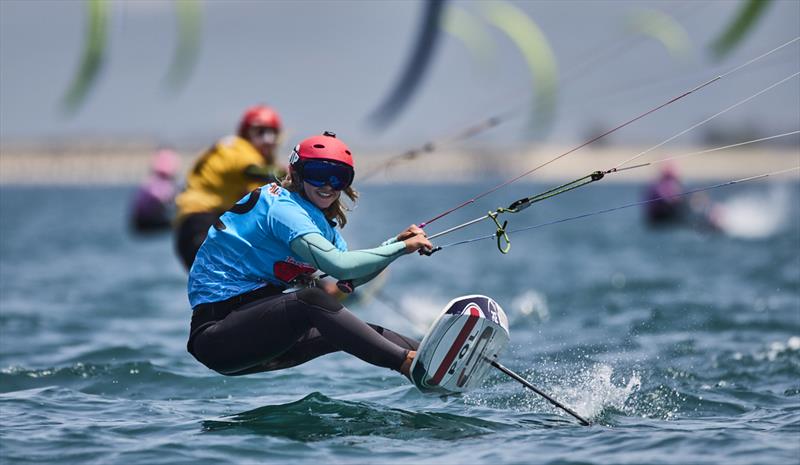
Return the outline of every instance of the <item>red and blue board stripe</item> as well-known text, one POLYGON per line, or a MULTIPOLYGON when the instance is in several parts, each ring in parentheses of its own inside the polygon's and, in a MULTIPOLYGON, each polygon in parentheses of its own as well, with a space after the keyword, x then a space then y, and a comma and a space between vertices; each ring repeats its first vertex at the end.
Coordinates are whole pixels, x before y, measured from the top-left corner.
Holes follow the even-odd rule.
POLYGON ((481 316, 480 308, 472 303, 467 309, 470 315, 467 321, 464 325, 439 366, 433 377, 428 383, 430 385, 438 385, 441 381, 450 366, 462 347, 464 343, 481 316))

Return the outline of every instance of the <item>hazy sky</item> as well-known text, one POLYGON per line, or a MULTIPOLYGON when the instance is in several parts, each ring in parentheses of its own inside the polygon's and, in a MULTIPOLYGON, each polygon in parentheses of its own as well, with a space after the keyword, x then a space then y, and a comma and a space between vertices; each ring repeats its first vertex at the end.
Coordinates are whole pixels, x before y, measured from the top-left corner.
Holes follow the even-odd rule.
MULTIPOLYGON (((204 144, 233 131, 243 108, 255 102, 270 102, 280 111, 289 130, 288 141, 331 128, 355 146, 407 148, 450 133, 531 98, 531 76, 520 53, 500 31, 483 21, 494 42, 496 51, 488 65, 476 61, 462 42, 444 32, 429 70, 405 112, 388 130, 375 134, 366 124, 366 118, 392 88, 411 51, 424 5, 415 1, 203 1, 203 35, 199 63, 185 88, 176 95, 167 94, 162 86, 176 43, 174 2, 150 0, 112 1, 109 58, 89 99, 76 115, 67 119, 58 106, 80 63, 87 19, 84 1, 0 0, 0 134, 4 142, 92 136, 150 137, 164 142, 204 144)), ((567 1, 512 2, 534 18, 552 45, 563 82, 559 88, 558 117, 548 139, 563 142, 582 139, 591 128, 609 127, 800 35, 800 1, 775 1, 742 45, 721 63, 713 62, 707 46, 733 18, 741 2, 567 1), (626 24, 633 11, 650 8, 668 13, 685 28, 692 43, 691 55, 684 60, 673 58, 658 41, 631 33, 626 24), (599 56, 606 57, 576 75, 582 65, 599 56)), ((613 136, 620 142, 657 142, 799 70, 800 44, 795 45, 613 136)), ((796 78, 720 119, 717 125, 731 127, 754 125, 767 136, 800 127, 800 86, 796 78)), ((525 140, 528 117, 522 115, 478 138, 477 143, 508 145, 525 140)), ((457 5, 480 19, 481 3, 453 1, 457 5)), ((682 142, 698 140, 699 132, 683 137, 682 142)))

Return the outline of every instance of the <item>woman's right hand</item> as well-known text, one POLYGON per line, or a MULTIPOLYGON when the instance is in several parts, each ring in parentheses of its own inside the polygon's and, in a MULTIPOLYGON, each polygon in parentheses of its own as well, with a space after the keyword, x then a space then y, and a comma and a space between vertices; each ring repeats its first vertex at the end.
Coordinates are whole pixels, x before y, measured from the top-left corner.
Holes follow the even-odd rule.
POLYGON ((420 251, 429 252, 434 248, 424 233, 421 234, 417 234, 408 238, 403 241, 405 245, 406 253, 411 253, 416 251, 420 251))

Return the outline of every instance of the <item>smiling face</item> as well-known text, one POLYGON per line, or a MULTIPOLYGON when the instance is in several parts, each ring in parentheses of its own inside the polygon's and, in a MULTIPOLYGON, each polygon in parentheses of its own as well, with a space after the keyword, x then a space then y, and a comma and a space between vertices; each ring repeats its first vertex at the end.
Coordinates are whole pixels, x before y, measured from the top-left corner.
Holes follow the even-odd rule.
POLYGON ((316 206, 322 210, 324 210, 332 205, 339 197, 341 195, 341 191, 333 189, 330 185, 325 185, 321 187, 315 187, 307 182, 303 182, 303 187, 306 197, 316 206))

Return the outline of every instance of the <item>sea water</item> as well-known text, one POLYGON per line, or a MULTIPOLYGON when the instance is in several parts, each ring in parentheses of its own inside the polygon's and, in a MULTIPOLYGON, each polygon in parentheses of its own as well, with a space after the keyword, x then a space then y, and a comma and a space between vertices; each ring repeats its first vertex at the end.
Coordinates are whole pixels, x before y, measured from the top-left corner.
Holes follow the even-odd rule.
MULTIPOLYGON (((511 235, 512 252, 501 255, 493 239, 445 249, 430 257, 410 255, 396 261, 382 287, 370 289, 348 305, 362 318, 418 337, 449 300, 460 294, 482 293, 495 298, 509 315, 511 340, 501 362, 595 423, 586 428, 500 373, 491 373, 483 387, 466 395, 444 398, 421 395, 400 375, 336 353, 286 371, 235 378, 221 376, 200 365, 184 349, 191 315, 186 295, 186 275, 173 253, 169 233, 138 239, 127 232, 127 208, 133 188, 0 187, 0 463, 310 463, 476 463, 787 464, 800 462, 800 194, 797 184, 752 183, 712 191, 711 196, 725 212, 729 233, 683 228, 653 231, 644 226, 640 211, 631 209, 511 235)), ((353 249, 373 246, 412 223, 419 223, 489 187, 490 183, 447 186, 414 185, 366 186, 343 234, 353 249)), ((554 198, 508 218, 512 227, 522 227, 639 200, 642 186, 597 184, 554 198)), ((432 233, 549 186, 519 183, 427 227, 432 233)), ((482 223, 438 242, 494 233, 493 225, 482 223)))

